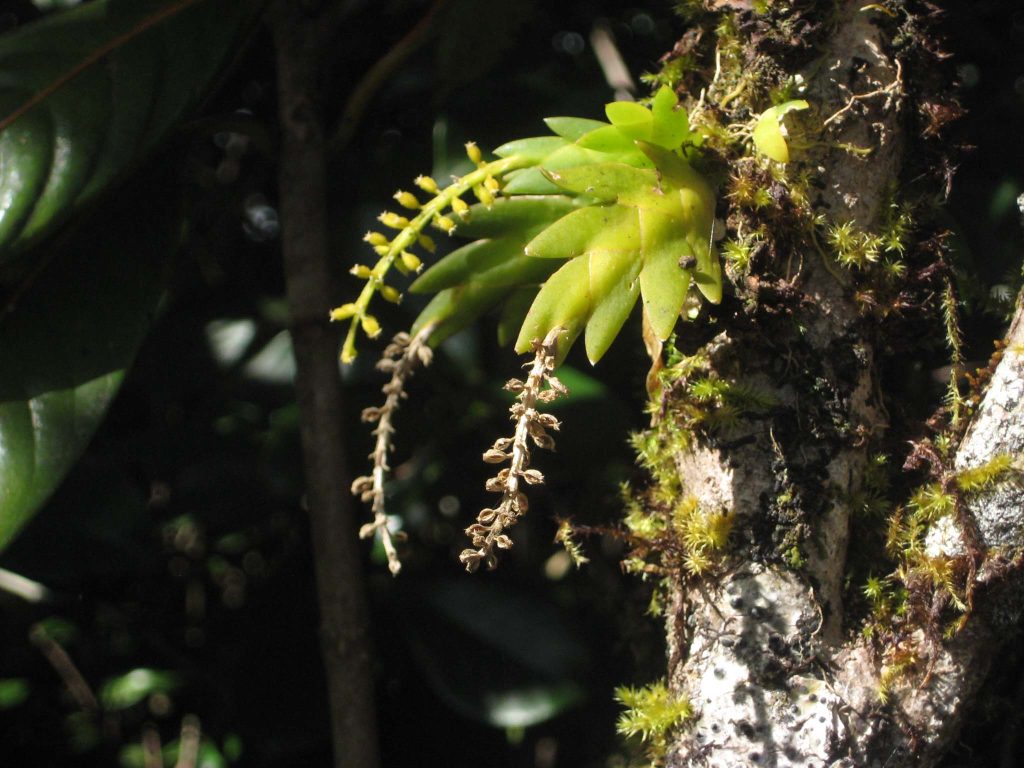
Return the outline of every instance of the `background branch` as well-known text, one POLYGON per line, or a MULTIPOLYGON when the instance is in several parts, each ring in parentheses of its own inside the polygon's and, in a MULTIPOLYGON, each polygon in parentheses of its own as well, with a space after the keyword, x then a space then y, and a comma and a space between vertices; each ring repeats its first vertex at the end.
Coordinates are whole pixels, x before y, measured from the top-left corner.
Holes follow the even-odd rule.
POLYGON ((293 345, 297 368, 296 385, 314 559, 321 619, 322 650, 328 688, 335 767, 373 768, 379 764, 366 599, 342 439, 342 402, 338 370, 338 336, 328 324, 333 285, 328 250, 327 223, 326 145, 322 128, 320 70, 321 49, 316 41, 325 39, 320 18, 302 9, 301 4, 282 0, 273 7, 270 17, 276 50, 281 148, 279 183, 283 257, 293 345))

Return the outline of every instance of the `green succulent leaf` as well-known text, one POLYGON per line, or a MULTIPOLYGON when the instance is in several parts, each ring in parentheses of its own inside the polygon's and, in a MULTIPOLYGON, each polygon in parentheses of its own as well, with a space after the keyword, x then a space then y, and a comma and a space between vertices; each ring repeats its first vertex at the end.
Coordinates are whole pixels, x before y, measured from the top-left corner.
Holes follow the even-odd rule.
POLYGON ((632 140, 650 140, 653 132, 653 115, 649 109, 635 102, 625 101, 618 101, 607 104, 605 110, 611 124, 624 136, 632 140))
POLYGON ((494 239, 477 240, 454 251, 422 274, 410 287, 411 293, 431 293, 471 282, 481 285, 502 286, 515 286, 543 281, 554 269, 539 259, 526 258, 524 252, 525 241, 535 229, 513 235, 494 239))
POLYGON ((493 151, 495 155, 502 158, 517 156, 523 157, 534 163, 541 163, 554 152, 570 144, 566 139, 556 136, 542 136, 512 141, 504 144, 493 151))
POLYGON ((10 266, 17 252, 59 226, 152 150, 188 108, 194 104, 221 67, 241 29, 253 16, 256 3, 213 0, 197 3, 180 0, 99 0, 54 14, 0 36, 0 200, 0 266, 10 266))
POLYGON ((579 207, 579 203, 562 195, 546 195, 544 196, 520 196, 499 198, 489 207, 479 204, 471 206, 465 219, 459 222, 455 234, 461 238, 483 238, 494 237, 523 230, 550 223, 579 207))
POLYGON ((497 333, 499 345, 506 346, 512 343, 523 323, 529 310, 539 291, 539 285, 524 285, 513 290, 503 304, 498 322, 497 333))
POLYGON ((641 169, 621 163, 597 163, 589 165, 547 172, 547 177, 560 188, 577 195, 582 195, 606 202, 644 198, 656 192, 660 187, 657 175, 653 170, 641 169))
POLYGON ((651 142, 667 149, 675 149, 690 137, 691 133, 687 113, 682 109, 677 109, 678 98, 673 90, 666 86, 662 86, 653 98, 651 109, 653 117, 653 126, 651 142))
POLYGON ((149 187, 117 198, 115 211, 107 211, 65 243, 16 301, 12 300, 0 319, 0 550, 4 549, 52 493, 85 448, 111 402, 151 320, 159 296, 162 262, 177 242, 180 226, 176 209, 149 187), (105 223, 114 217, 137 222, 125 230, 111 230, 105 223), (127 211, 121 206, 124 199, 129 200, 127 211))
POLYGON ((472 323, 499 303, 511 292, 508 286, 483 285, 478 283, 467 283, 440 291, 421 312, 412 326, 412 333, 416 333, 421 329, 431 323, 436 323, 437 327, 430 335, 429 343, 435 346, 472 323))
POLYGON ((653 97, 650 108, 631 102, 616 102, 605 107, 610 123, 572 118, 548 118, 547 123, 558 136, 511 142, 497 149, 497 155, 524 157, 537 164, 512 172, 505 180, 504 197, 488 208, 476 207, 456 231, 461 236, 481 238, 451 253, 416 281, 412 292, 440 292, 416 321, 416 329, 431 321, 441 323, 433 342, 471 321, 496 302, 505 302, 498 335, 509 338, 514 320, 523 319, 515 344, 517 351, 528 352, 532 341, 561 326, 569 343, 559 345, 563 357, 573 340, 585 331, 586 355, 594 364, 604 355, 641 295, 650 329, 663 341, 671 334, 693 285, 712 303, 721 300, 721 269, 713 243, 715 201, 708 183, 681 157, 683 143, 697 144, 675 93, 665 86, 653 97))
POLYGON ((786 163, 790 160, 789 150, 782 124, 783 117, 790 111, 809 109, 809 103, 804 100, 793 100, 767 109, 760 115, 753 131, 753 139, 756 150, 761 154, 781 163, 786 163))
POLYGON ((601 121, 583 118, 567 117, 551 117, 544 119, 545 123, 554 134, 570 141, 576 141, 586 134, 596 129, 609 125, 601 121))

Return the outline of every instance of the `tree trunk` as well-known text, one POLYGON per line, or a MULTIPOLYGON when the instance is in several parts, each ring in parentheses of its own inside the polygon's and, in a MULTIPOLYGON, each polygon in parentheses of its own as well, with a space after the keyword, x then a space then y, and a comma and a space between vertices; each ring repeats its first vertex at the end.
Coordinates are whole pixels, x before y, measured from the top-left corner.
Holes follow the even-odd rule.
MULTIPOLYGON (((673 739, 664 761, 671 766, 933 766, 957 734, 967 705, 978 690, 1005 627, 1019 616, 1021 575, 1011 554, 1024 543, 1021 488, 1004 483, 957 501, 957 513, 935 521, 925 537, 925 561, 957 573, 969 606, 959 631, 948 641, 936 636, 935 627, 948 612, 951 592, 912 583, 910 613, 892 630, 866 639, 863 616, 844 609, 853 501, 864 489, 870 460, 890 424, 874 361, 878 332, 865 299, 870 271, 844 270, 818 247, 820 238, 793 217, 769 218, 771 250, 745 276, 733 274, 734 296, 719 309, 713 339, 679 343, 694 364, 661 394, 661 424, 651 431, 671 455, 682 492, 702 508, 734 514, 730 554, 711 571, 672 567, 666 606, 670 687, 693 703, 694 717, 673 739), (694 374, 741 384, 773 404, 721 432, 694 426, 694 374), (915 613, 925 591, 931 602, 915 613)), ((785 169, 788 180, 808 169, 823 180, 808 206, 835 226, 851 221, 859 232, 882 228, 900 173, 926 155, 911 122, 937 103, 918 64, 928 56, 923 21, 897 2, 863 10, 864 2, 822 3, 810 10, 776 8, 760 14, 741 0, 708 0, 709 11, 676 47, 676 56, 696 56, 700 46, 715 51, 723 80, 728 54, 752 72, 765 72, 760 88, 739 86, 726 99, 722 82, 706 84, 706 103, 730 123, 769 107, 764 79, 779 83, 800 71, 812 110, 802 124, 818 128, 818 136, 785 169), (744 49, 730 55, 722 30, 728 27, 744 49), (867 157, 848 148, 872 147, 867 157)), ((1019 310, 1000 361, 952 461, 933 472, 949 488, 956 474, 1004 454, 1019 454, 1024 443, 1024 324, 1019 310)), ((736 222, 751 224, 734 199, 728 203, 729 237, 736 237, 736 222)), ((875 574, 893 570, 880 543, 875 574)), ((941 256, 932 267, 913 266, 917 274, 941 272, 941 256)))

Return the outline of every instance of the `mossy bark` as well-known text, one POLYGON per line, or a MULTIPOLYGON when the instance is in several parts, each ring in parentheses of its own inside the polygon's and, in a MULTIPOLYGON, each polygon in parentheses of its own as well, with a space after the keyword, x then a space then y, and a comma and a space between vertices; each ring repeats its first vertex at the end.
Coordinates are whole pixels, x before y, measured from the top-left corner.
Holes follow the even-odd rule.
MULTIPOLYGON (((697 578, 680 566, 671 581, 667 611, 670 686, 692 702, 696 715, 674 740, 664 760, 668 766, 933 766, 957 734, 967 707, 985 676, 998 633, 994 628, 1017 619, 1012 548, 1022 546, 1021 493, 1004 489, 974 497, 964 515, 946 523, 947 557, 964 557, 964 521, 976 521, 983 555, 986 543, 1003 547, 1000 558, 982 557, 971 587, 984 585, 958 634, 944 642, 926 627, 903 627, 900 643, 916 660, 899 675, 891 674, 894 650, 861 635, 865 616, 843 608, 852 514, 872 452, 890 426, 875 360, 879 335, 864 285, 869 273, 844 270, 815 240, 815 217, 833 227, 848 221, 865 233, 881 228, 900 180, 932 160, 915 121, 945 97, 930 91, 937 80, 921 66, 933 48, 913 7, 893 1, 865 10, 863 2, 767 4, 710 1, 691 5, 694 25, 669 58, 684 57, 703 104, 722 125, 747 121, 772 104, 768 92, 788 82, 802 82, 813 111, 800 120, 806 140, 786 169, 787 180, 813 179, 796 203, 796 181, 778 184, 776 213, 742 210, 734 195, 719 206, 732 238, 744 227, 762 226, 769 242, 748 270, 731 272, 731 290, 714 316, 713 337, 679 339, 681 351, 705 357, 702 374, 754 387, 776 403, 764 412, 745 414, 725 432, 699 429, 672 449, 679 485, 706 510, 730 510, 735 516, 731 550, 717 568, 697 578), (707 79, 711 60, 718 63, 714 80, 707 79)), ((1000 453, 1021 451, 1024 432, 1024 333, 1019 322, 953 465, 972 467, 1000 453)), ((766 164, 723 151, 720 159, 732 181, 766 164)), ((662 393, 662 418, 678 418, 677 401, 687 396, 686 380, 662 393)), ((879 548, 879 573, 893 568, 879 548)), ((918 261, 911 269, 922 275, 931 267, 918 261)))

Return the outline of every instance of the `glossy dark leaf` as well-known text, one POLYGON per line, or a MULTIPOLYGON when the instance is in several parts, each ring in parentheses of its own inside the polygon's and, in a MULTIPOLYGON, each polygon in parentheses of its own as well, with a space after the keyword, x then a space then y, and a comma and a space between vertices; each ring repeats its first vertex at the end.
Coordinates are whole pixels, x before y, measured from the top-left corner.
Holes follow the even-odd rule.
POLYGON ((10 265, 17 251, 52 231, 145 156, 196 102, 221 67, 241 29, 253 16, 254 3, 236 0, 95 0, 0 36, 0 206, 0 266, 10 265))
POLYGON ((151 184, 141 191, 129 189, 101 210, 95 220, 64 244, 21 294, 8 297, 0 321, 0 549, 4 548, 51 494, 85 448, 113 398, 151 320, 159 293, 162 262, 177 241, 180 220, 175 209, 154 193, 151 184), (114 229, 106 225, 108 218, 134 222, 133 226, 114 229), (126 211, 120 202, 125 198, 132 204, 126 211))

